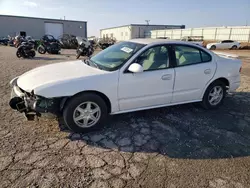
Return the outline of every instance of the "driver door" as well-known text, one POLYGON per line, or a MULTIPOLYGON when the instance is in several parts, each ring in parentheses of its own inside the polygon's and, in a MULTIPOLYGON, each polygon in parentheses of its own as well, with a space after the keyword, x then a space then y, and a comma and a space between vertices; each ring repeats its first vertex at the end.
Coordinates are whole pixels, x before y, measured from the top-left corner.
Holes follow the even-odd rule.
POLYGON ((169 57, 168 46, 165 45, 155 46, 148 49, 136 58, 135 62, 143 65, 144 71, 140 73, 132 73, 126 70, 120 72, 119 80, 118 93, 118 99, 119 103, 120 111, 125 111, 134 110, 142 108, 148 108, 156 106, 163 106, 171 102, 172 98, 173 89, 174 81, 174 69, 170 65, 169 57))

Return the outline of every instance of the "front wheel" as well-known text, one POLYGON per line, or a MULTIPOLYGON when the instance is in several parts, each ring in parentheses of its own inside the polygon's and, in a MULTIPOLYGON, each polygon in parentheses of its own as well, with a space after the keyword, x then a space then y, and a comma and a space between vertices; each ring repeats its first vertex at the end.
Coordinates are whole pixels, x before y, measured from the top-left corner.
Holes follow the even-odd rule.
POLYGON ((210 85, 207 89, 203 97, 202 104, 202 106, 206 109, 213 109, 217 108, 222 104, 226 94, 226 86, 223 82, 219 81, 216 81, 210 85))
POLYGON ((45 54, 46 52, 45 48, 44 47, 40 45, 37 49, 37 51, 41 54, 45 54))
POLYGON ((84 132, 88 132, 102 127, 107 117, 108 111, 107 105, 106 104, 104 100, 99 96, 95 94, 91 93, 83 93, 85 94, 80 94, 74 97, 68 102, 67 102, 66 106, 63 111, 63 117, 65 122, 69 129, 70 129, 75 132, 81 133, 84 132))

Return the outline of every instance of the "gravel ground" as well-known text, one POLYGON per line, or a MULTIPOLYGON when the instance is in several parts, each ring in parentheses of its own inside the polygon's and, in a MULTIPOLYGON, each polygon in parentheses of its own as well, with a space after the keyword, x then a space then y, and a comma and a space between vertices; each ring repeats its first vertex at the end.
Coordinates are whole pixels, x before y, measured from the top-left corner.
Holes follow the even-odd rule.
POLYGON ((86 134, 73 134, 63 128, 57 121, 41 119, 37 122, 27 122, 22 115, 10 109, 8 105, 10 94, 9 80, 35 67, 47 64, 74 59, 74 52, 65 50, 61 55, 37 55, 35 59, 19 59, 15 57, 16 48, 0 47, 0 107, 0 187, 81 187, 100 188, 113 187, 117 188, 130 187, 156 188, 160 187, 173 188, 204 188, 250 188, 250 77, 250 52, 244 52, 241 57, 244 62, 241 87, 236 93, 228 96, 225 100, 225 104, 219 110, 207 111, 196 105, 191 104, 119 115, 111 117, 105 128, 98 132, 86 134))

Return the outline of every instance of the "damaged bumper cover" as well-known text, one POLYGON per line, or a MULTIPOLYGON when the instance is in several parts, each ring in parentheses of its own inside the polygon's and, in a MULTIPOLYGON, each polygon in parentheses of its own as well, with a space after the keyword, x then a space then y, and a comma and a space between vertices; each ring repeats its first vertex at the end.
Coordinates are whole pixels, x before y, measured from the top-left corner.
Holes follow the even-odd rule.
POLYGON ((16 79, 11 80, 10 84, 12 87, 11 98, 9 102, 10 107, 13 109, 25 114, 28 120, 35 120, 36 117, 40 117, 43 116, 49 118, 54 118, 60 114, 60 105, 61 99, 59 98, 53 98, 51 99, 45 98, 41 96, 36 95, 35 96, 33 92, 30 93, 26 92, 19 87, 18 88, 17 81, 18 78, 14 78, 16 79))

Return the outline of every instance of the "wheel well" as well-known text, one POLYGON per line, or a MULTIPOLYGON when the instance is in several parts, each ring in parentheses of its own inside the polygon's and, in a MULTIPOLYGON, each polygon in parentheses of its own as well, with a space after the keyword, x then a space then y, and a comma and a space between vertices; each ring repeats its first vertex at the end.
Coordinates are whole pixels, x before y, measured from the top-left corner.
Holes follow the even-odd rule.
POLYGON ((66 104, 70 99, 71 98, 77 95, 79 95, 85 93, 91 93, 95 94, 99 96, 103 99, 106 104, 108 108, 108 112, 111 113, 111 103, 109 99, 106 95, 102 93, 97 91, 89 90, 90 91, 85 91, 78 93, 73 96, 65 98, 64 97, 64 102, 62 99, 61 108, 62 110, 66 104))
POLYGON ((211 83, 213 83, 217 81, 223 82, 226 86, 228 89, 230 85, 228 80, 225 78, 219 78, 215 80, 211 83))
POLYGON ((226 85, 226 89, 228 90, 230 85, 229 81, 225 78, 221 77, 223 78, 219 78, 215 80, 208 85, 204 91, 203 96, 204 96, 207 89, 210 85, 217 81, 219 81, 225 84, 226 85))

